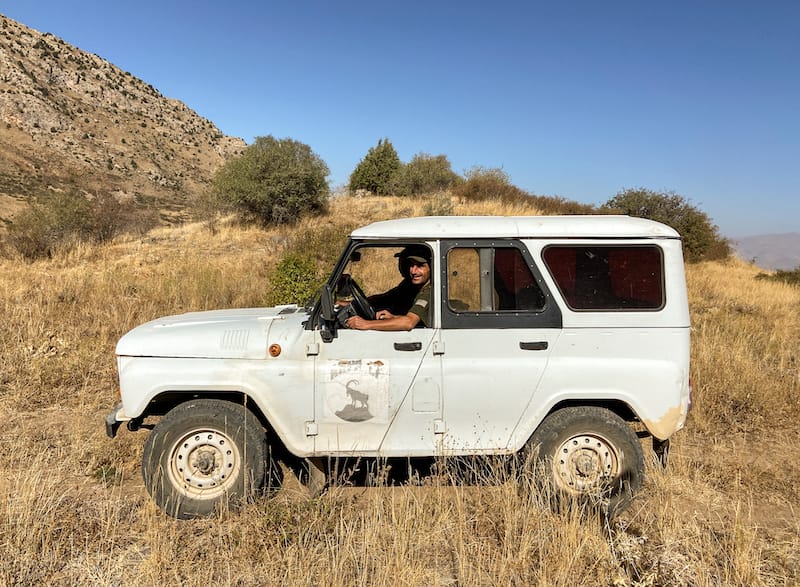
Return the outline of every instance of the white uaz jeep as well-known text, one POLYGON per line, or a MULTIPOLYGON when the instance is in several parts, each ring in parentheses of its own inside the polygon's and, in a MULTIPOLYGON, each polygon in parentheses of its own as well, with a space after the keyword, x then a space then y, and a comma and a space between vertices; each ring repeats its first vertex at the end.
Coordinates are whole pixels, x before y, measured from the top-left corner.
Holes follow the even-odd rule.
POLYGON ((281 479, 278 455, 306 463, 317 486, 337 457, 418 457, 525 454, 543 468, 546 482, 561 496, 603 495, 605 507, 613 512, 623 508, 643 481, 644 459, 640 436, 652 436, 655 452, 664 453, 669 437, 683 426, 690 406, 689 317, 680 237, 673 229, 653 221, 619 216, 572 216, 568 217, 424 217, 378 222, 354 231, 329 280, 311 305, 201 312, 158 319, 128 332, 116 346, 122 401, 106 419, 106 431, 112 438, 123 421, 129 429, 152 428, 144 447, 142 470, 147 489, 161 508, 177 518, 207 515, 221 502, 236 503, 251 492, 275 487, 281 479), (402 254, 410 246, 428 253, 430 268, 430 316, 410 331, 386 332, 345 328, 350 316, 372 317, 385 292, 408 280, 402 254))

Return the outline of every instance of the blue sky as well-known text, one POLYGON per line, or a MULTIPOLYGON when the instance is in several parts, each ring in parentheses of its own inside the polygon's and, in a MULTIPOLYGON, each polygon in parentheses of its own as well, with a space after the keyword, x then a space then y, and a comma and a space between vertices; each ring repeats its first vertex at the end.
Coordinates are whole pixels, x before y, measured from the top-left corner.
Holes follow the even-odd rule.
POLYGON ((417 153, 445 154, 459 174, 475 166, 504 168, 514 184, 530 192, 601 204, 626 187, 678 192, 709 214, 727 237, 800 231, 800 1, 552 1, 322 1, 136 1, 0 0, 0 12, 34 29, 52 33, 82 49, 100 55, 213 121, 223 132, 251 142, 256 135, 287 137, 307 143, 331 168, 331 187, 341 186, 370 147, 387 137, 406 163, 417 153))

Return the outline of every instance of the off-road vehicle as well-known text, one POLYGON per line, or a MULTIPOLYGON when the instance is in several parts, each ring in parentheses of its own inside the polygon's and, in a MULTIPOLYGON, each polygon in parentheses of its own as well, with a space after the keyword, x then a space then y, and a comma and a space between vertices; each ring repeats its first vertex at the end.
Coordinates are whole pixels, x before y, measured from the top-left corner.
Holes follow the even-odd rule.
POLYGON ((691 401, 689 370, 689 316, 680 237, 674 230, 657 222, 622 216, 571 216, 567 217, 423 217, 377 222, 354 231, 326 284, 308 305, 198 312, 154 320, 127 333, 116 346, 122 400, 106 419, 106 432, 113 438, 122 422, 131 430, 150 429, 144 448, 142 468, 146 488, 163 511, 180 518, 207 515, 222 503, 236 505, 249 495, 277 487, 281 479, 280 454, 306 464, 318 486, 336 460, 347 458, 471 457, 477 455, 518 455, 544 472, 538 476, 559 496, 601 496, 607 511, 618 512, 640 486, 644 473, 643 437, 648 436, 661 455, 671 435, 683 427, 691 401), (398 285, 398 254, 412 244, 430 251, 431 326, 396 332, 360 331, 345 328, 348 316, 373 317, 372 296, 398 285))

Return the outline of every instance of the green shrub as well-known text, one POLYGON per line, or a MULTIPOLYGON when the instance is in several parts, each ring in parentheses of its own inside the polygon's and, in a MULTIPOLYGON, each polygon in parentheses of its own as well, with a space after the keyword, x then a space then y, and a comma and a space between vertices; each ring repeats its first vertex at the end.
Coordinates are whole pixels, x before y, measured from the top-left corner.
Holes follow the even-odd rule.
POLYGON ((498 168, 473 167, 466 175, 465 181, 454 186, 452 191, 455 196, 465 200, 472 201, 496 200, 510 203, 531 203, 529 194, 512 184, 506 172, 498 168))
POLYGON ((729 240, 719 235, 718 228, 704 212, 689 203, 686 198, 671 192, 657 192, 642 188, 622 190, 602 206, 601 211, 607 213, 619 213, 654 220, 670 226, 679 232, 682 238, 684 256, 687 262, 695 262, 705 260, 720 260, 730 257, 732 250, 729 240))
POLYGON ((294 303, 303 304, 309 301, 324 281, 317 268, 315 261, 308 255, 293 253, 287 253, 278 264, 270 277, 270 285, 267 297, 267 305, 289 304, 294 303))
POLYGON ((402 168, 402 164, 394 147, 388 139, 380 139, 375 147, 370 148, 368 152, 351 174, 349 180, 349 191, 354 192, 361 189, 376 195, 387 195, 392 192, 396 184, 398 171, 402 168))
POLYGON ((28 209, 18 214, 9 225, 6 240, 9 246, 27 260, 53 256, 57 250, 68 250, 81 242, 106 242, 123 231, 135 229, 144 230, 156 223, 155 215, 138 212, 133 202, 119 202, 111 194, 100 194, 91 199, 76 191, 52 193, 45 197, 34 198, 28 209))
POLYGON ((349 234, 359 225, 355 220, 344 224, 328 224, 295 231, 290 234, 290 239, 281 260, 272 273, 266 302, 271 305, 289 303, 304 303, 309 301, 330 274, 343 249, 349 234))
POLYGON ((76 192, 55 192, 46 198, 40 197, 32 201, 28 209, 18 214, 9 225, 7 239, 8 243, 27 260, 52 256, 56 248, 68 248, 85 239, 91 234, 90 203, 84 196, 76 192))
POLYGON ((785 283, 796 286, 800 286, 800 266, 799 266, 793 270, 788 271, 784 270, 779 270, 772 274, 760 273, 756 276, 756 279, 761 280, 765 280, 785 283))
POLYGON ((340 255, 350 233, 361 225, 356 219, 345 223, 329 224, 314 227, 294 232, 286 252, 310 257, 316 261, 321 272, 326 274, 330 272, 340 255))
POLYGON ((156 225, 159 221, 157 211, 151 208, 140 209, 133 200, 120 201, 109 193, 101 193, 95 195, 90 202, 90 208, 88 240, 95 242, 107 242, 123 232, 133 232, 142 234, 156 225))
POLYGON ((223 205, 232 205, 244 215, 252 217, 266 224, 271 223, 280 224, 294 222, 304 212, 324 209, 329 192, 329 187, 326 178, 330 172, 327 166, 307 145, 291 139, 277 139, 271 136, 256 138, 255 142, 244 150, 241 156, 226 163, 215 176, 213 183, 213 196, 223 205))
POLYGON ((395 180, 394 192, 398 195, 411 196, 442 191, 447 189, 461 180, 460 176, 452 171, 450 162, 445 155, 432 156, 424 153, 416 154, 409 164, 401 166, 397 173, 395 180))

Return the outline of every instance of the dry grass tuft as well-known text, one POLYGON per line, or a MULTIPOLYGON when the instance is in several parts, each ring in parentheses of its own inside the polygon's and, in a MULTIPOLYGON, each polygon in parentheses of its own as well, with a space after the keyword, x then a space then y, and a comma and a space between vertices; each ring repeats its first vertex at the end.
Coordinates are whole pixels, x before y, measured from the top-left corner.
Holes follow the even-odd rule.
MULTIPOLYGON (((389 486, 379 474, 366 486, 346 483, 311 501, 285 489, 273 500, 259 500, 240 513, 223 512, 214 519, 179 522, 164 517, 144 494, 138 465, 145 433, 123 432, 113 442, 104 436, 103 417, 117 399, 113 352, 117 338, 134 325, 159 315, 218 307, 260 305, 265 297, 269 270, 300 234, 343 233, 353 224, 423 213, 424 204, 400 198, 340 198, 333 202, 331 215, 305 219, 297 227, 262 231, 222 220, 213 232, 201 224, 153 231, 140 238, 123 238, 105 246, 85 246, 49 261, 26 264, 0 259, 0 305, 5 324, 0 333, 0 411, 6 423, 0 436, 0 554, 0 584, 111 585, 195 584, 248 585, 787 585, 800 584, 800 455, 796 450, 799 387, 800 289, 754 279, 759 269, 737 262, 688 267, 693 325, 695 405, 686 430, 677 434, 665 473, 650 464, 646 485, 631 509, 610 526, 577 510, 552 514, 543 496, 520 493, 499 466, 489 467, 478 484, 454 483, 445 477, 426 477, 404 486, 389 486)), ((445 205, 440 199, 435 205, 454 214, 536 214, 534 209, 514 209, 490 202, 445 205)))

